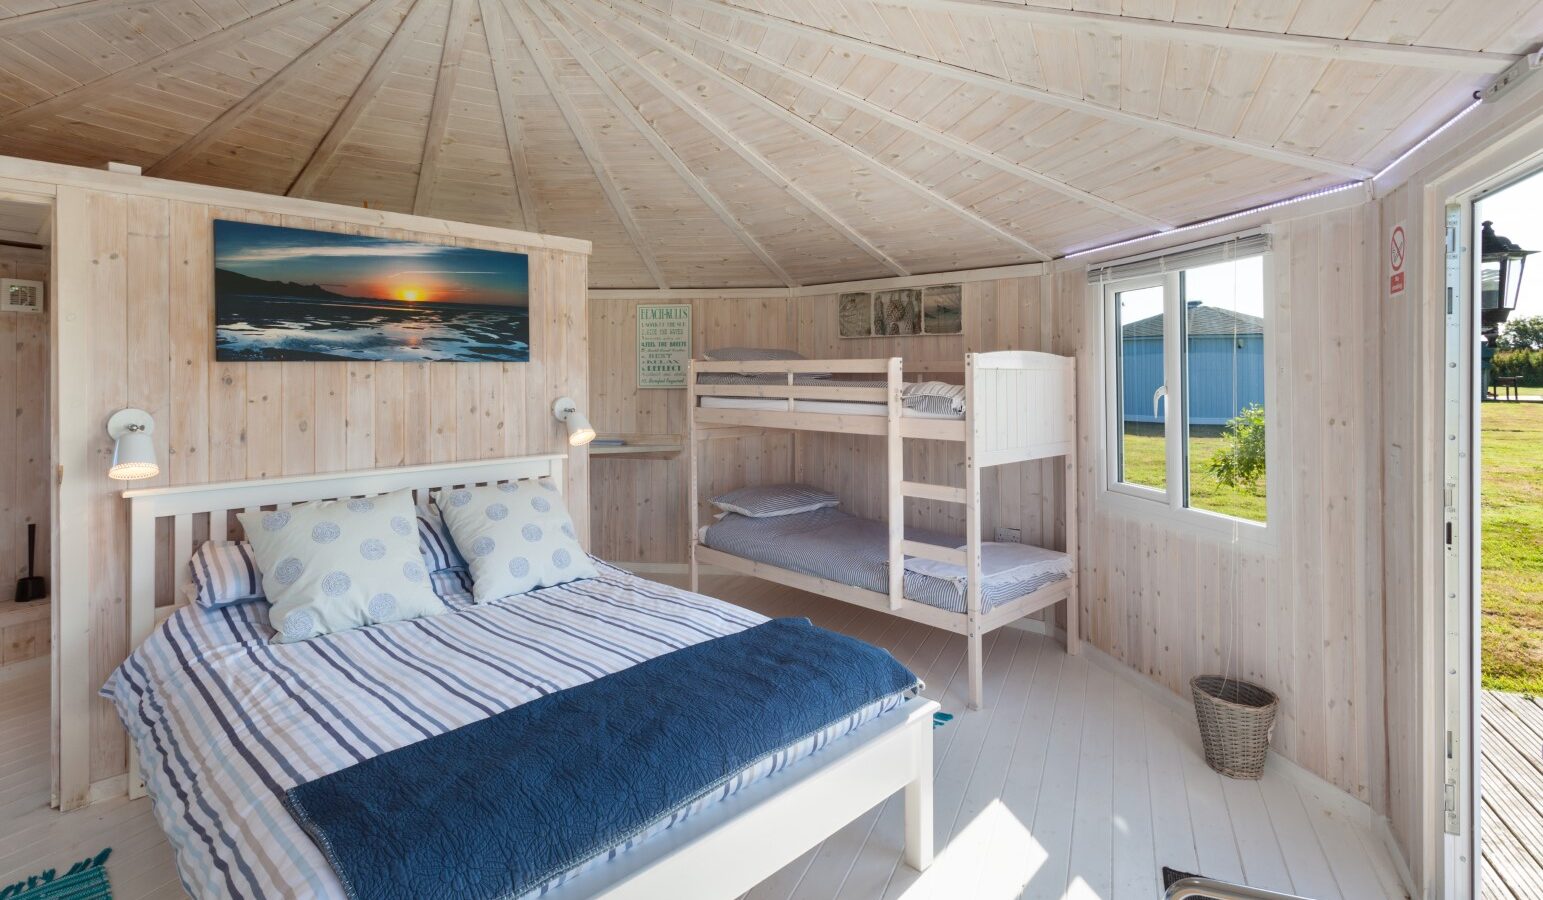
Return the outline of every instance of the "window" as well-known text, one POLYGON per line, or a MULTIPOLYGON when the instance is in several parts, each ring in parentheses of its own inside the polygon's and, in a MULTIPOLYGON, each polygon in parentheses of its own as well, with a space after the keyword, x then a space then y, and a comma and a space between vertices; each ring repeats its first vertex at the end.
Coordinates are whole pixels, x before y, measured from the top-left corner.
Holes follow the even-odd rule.
POLYGON ((1241 239, 1195 251, 1099 269, 1089 277, 1103 283, 1106 342, 1109 487, 1110 491, 1162 503, 1170 507, 1261 524, 1266 523, 1266 355, 1265 268, 1258 235, 1253 243, 1239 246, 1241 239))

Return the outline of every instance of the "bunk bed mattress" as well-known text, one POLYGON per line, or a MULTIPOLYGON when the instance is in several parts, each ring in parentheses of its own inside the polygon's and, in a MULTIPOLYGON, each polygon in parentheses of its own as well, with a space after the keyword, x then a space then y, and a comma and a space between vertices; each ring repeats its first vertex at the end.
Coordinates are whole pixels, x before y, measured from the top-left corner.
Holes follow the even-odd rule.
MULTIPOLYGON (((889 415, 887 404, 855 401, 794 400, 794 411, 803 412, 843 415, 857 415, 881 417, 889 415)), ((787 400, 771 398, 744 398, 713 396, 702 396, 701 403, 702 408, 719 408, 770 411, 788 411, 787 400)), ((959 420, 964 419, 964 413, 933 412, 906 407, 901 414, 907 418, 959 420)))
MULTIPOLYGON (((885 523, 854 516, 833 507, 792 515, 758 518, 729 514, 703 530, 700 541, 712 549, 757 562, 882 593, 888 592, 888 527, 885 523)), ((1034 570, 987 577, 982 590, 982 612, 987 612, 1009 601, 1066 578, 1071 570, 1070 557, 1059 553, 1055 559, 1034 570)), ((952 581, 907 571, 904 581, 904 594, 908 599, 955 613, 965 613, 965 587, 952 581)), ((906 539, 954 548, 964 543, 961 538, 924 529, 906 527, 906 539)))
MULTIPOLYGON (((476 606, 471 603, 469 579, 451 572, 435 575, 435 587, 452 611, 443 615, 367 627, 302 642, 271 645, 266 603, 261 600, 212 610, 191 604, 174 613, 112 676, 101 692, 115 704, 137 750, 157 820, 172 844, 183 886, 194 897, 345 897, 345 891, 324 856, 283 806, 283 791, 368 758, 493 715, 542 695, 603 677, 649 658, 755 626, 767 618, 727 603, 641 579, 598 561, 600 576, 476 606)), ((905 701, 900 693, 875 702, 736 773, 719 790, 675 809, 639 835, 594 856, 525 896, 535 896, 630 849, 699 811, 799 761, 905 701)), ((425 840, 450 840, 454 835, 425 835, 425 840)))

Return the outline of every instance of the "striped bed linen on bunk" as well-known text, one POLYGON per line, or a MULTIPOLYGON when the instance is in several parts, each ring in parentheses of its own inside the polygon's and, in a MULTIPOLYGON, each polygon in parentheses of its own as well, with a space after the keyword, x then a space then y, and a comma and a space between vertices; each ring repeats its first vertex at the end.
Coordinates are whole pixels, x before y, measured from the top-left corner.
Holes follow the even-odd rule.
MULTIPOLYGON (((282 805, 283 791, 324 774, 685 646, 737 632, 766 621, 765 617, 721 601, 641 579, 597 560, 601 576, 481 605, 472 605, 469 578, 457 571, 435 573, 434 585, 452 611, 443 615, 362 628, 298 643, 270 645, 266 603, 257 601, 210 611, 191 604, 179 610, 124 662, 102 689, 130 731, 159 822, 175 850, 182 885, 193 897, 344 897, 344 891, 324 857, 282 805)), ((736 774, 721 790, 677 810, 647 832, 592 858, 524 896, 541 894, 823 747, 904 701, 894 694, 736 774)))
MULTIPOLYGON (((937 381, 905 382, 903 389, 903 405, 907 408, 934 415, 962 416, 965 411, 965 390, 963 386, 937 381)), ((713 385, 787 385, 787 376, 774 373, 739 374, 735 373, 698 373, 698 383, 713 385)), ((832 379, 829 374, 794 374, 793 385, 832 387, 887 387, 887 382, 882 380, 832 379)))
MULTIPOLYGON (((704 530, 703 542, 706 546, 735 556, 882 593, 888 593, 888 528, 885 523, 855 516, 833 507, 809 512, 765 518, 728 514, 704 530)), ((1067 577, 1071 561, 1063 556, 1061 564, 1025 577, 1010 576, 986 578, 982 591, 982 612, 988 612, 1006 602, 1067 577)), ((965 589, 952 581, 907 570, 902 588, 906 598, 955 613, 965 612, 965 589)), ((953 548, 963 543, 962 539, 937 532, 907 526, 906 539, 953 548)))

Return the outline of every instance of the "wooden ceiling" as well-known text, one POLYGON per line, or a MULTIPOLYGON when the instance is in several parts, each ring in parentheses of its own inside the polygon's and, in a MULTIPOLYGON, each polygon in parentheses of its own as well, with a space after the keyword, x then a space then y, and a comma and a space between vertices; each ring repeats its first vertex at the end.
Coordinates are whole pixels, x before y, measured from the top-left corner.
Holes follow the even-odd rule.
POLYGON ((581 237, 595 242, 590 282, 596 287, 714 287, 798 284, 1030 262, 1371 175, 1447 118, 1543 33, 1543 0, 1062 0, 1025 5, 1001 0, 163 0, 0 0, 0 154, 95 166, 117 159, 157 176, 581 237))

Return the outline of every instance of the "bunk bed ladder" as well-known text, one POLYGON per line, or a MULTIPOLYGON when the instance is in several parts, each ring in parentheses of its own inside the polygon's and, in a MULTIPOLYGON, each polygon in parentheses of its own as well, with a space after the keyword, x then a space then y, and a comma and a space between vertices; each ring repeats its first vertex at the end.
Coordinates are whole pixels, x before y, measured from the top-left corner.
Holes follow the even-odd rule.
MULTIPOLYGON (((980 474, 974 450, 975 418, 966 418, 966 483, 963 488, 906 480, 904 472, 904 438, 901 425, 903 413, 903 359, 891 358, 888 362, 888 417, 889 583, 890 608, 898 610, 903 600, 904 556, 911 555, 956 564, 968 570, 965 604, 970 707, 977 710, 983 706, 983 663, 981 571, 980 474), (967 542, 965 551, 904 539, 905 501, 907 497, 960 504, 966 508, 967 542)), ((964 375, 967 411, 974 408, 974 354, 967 354, 964 375)))
POLYGON ((903 358, 892 357, 887 360, 886 375, 887 421, 886 433, 887 453, 886 473, 887 477, 888 573, 888 593, 890 610, 900 610, 903 601, 904 567, 905 478, 904 467, 905 451, 902 433, 903 401, 903 358))
POLYGON ((980 422, 982 418, 978 409, 976 353, 967 353, 965 357, 964 383, 966 416, 965 451, 966 561, 967 580, 965 601, 969 700, 970 709, 983 708, 983 671, 984 653, 981 620, 983 601, 980 458, 977 454, 980 422))

